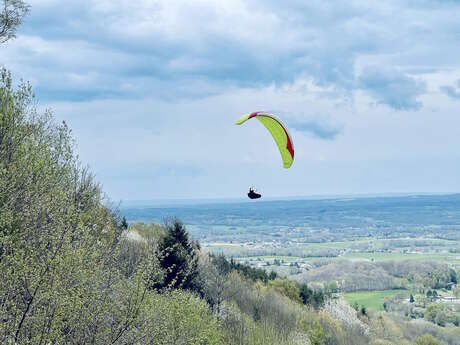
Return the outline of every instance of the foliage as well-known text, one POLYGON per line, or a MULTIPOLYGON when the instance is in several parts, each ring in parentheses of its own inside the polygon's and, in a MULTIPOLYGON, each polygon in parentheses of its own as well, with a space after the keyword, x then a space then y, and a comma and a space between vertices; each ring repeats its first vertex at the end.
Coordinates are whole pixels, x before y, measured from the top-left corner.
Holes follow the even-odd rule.
POLYGON ((159 243, 161 239, 165 236, 166 232, 165 227, 157 224, 148 224, 140 222, 136 222, 129 225, 129 229, 128 233, 132 239, 148 241, 159 243))
POLYGON ((179 288, 199 292, 201 288, 198 283, 198 245, 190 240, 188 233, 183 223, 177 219, 173 219, 165 223, 166 232, 165 236, 161 238, 158 247, 158 256, 160 266, 164 272, 164 279, 160 282, 154 282, 151 286, 155 289, 177 289, 179 288))
POLYGON ((450 283, 457 284, 457 275, 456 271, 452 268, 450 268, 449 271, 450 283))
MULTIPOLYGON (((65 124, 55 124, 49 111, 42 114, 36 110, 31 87, 25 83, 14 89, 10 74, 2 69, 0 81, 0 273, 0 344, 7 344, 168 344, 175 343, 198 344, 220 344, 219 322, 212 314, 204 301, 188 293, 178 291, 162 295, 148 291, 149 283, 161 283, 163 275, 157 256, 158 238, 153 237, 133 240, 125 224, 117 213, 106 207, 99 187, 87 169, 81 167, 73 151, 73 143, 70 131, 65 124)), ((176 232, 175 239, 185 240, 176 232)))
MULTIPOLYGON (((374 318, 370 312, 366 317, 359 316, 343 299, 329 299, 327 293, 338 290, 337 284, 330 284, 323 290, 277 277, 275 273, 249 267, 220 256, 209 256, 201 252, 198 245, 192 241, 184 225, 177 218, 163 225, 129 224, 114 211, 107 207, 100 188, 86 168, 82 168, 74 153, 71 133, 65 124, 55 124, 49 111, 40 114, 36 109, 30 85, 22 84, 15 90, 9 73, 2 70, 0 81, 0 274, 0 344, 169 344, 212 345, 216 344, 281 345, 308 344, 326 345, 405 344, 427 332, 451 345, 457 336, 429 322, 422 324, 391 320, 387 317, 374 318)), ((428 317, 439 320, 439 313, 435 307, 429 307, 428 317)))
POLYGON ((435 338, 430 334, 425 334, 425 335, 418 337, 415 342, 415 345, 442 345, 442 342, 441 342, 435 338))
POLYGON ((431 322, 435 323, 440 326, 445 326, 449 322, 454 322, 454 316, 452 313, 444 303, 431 303, 426 307, 425 312, 425 319, 431 322))
POLYGON ((304 304, 312 305, 313 307, 318 308, 322 306, 324 304, 325 298, 323 291, 319 290, 314 290, 308 287, 307 284, 301 284, 300 287, 300 296, 304 304))
POLYGON ((50 112, 39 114, 34 107, 33 95, 29 85, 21 84, 17 89, 13 89, 11 75, 2 69, 0 83, 0 272, 2 278, 0 285, 0 318, 5 321, 0 324, 0 342, 11 341, 28 344, 65 342, 69 344, 95 341, 108 342, 125 334, 125 325, 133 320, 142 297, 141 287, 137 281, 123 281, 117 268, 118 242, 122 230, 119 217, 103 205, 100 189, 88 171, 80 166, 73 152, 73 145, 70 132, 65 123, 58 125, 53 123, 50 112))
POLYGON ((325 345, 325 341, 324 339, 325 337, 323 328, 321 326, 318 321, 314 321, 312 327, 308 330, 308 334, 312 345, 325 345))
POLYGON ((286 279, 282 279, 278 278, 278 279, 273 280, 268 283, 268 286, 276 291, 282 295, 286 296, 287 297, 291 300, 300 303, 302 303, 302 299, 301 297, 300 290, 297 283, 293 281, 286 279))
POLYGON ((0 4, 1 8, 0 17, 0 43, 4 43, 10 39, 14 38, 17 30, 18 26, 22 24, 24 18, 29 12, 29 6, 24 1, 20 0, 3 0, 0 4))
POLYGON ((210 256, 213 262, 221 273, 228 273, 233 270, 239 271, 239 273, 255 282, 256 281, 261 281, 266 283, 270 280, 273 280, 277 278, 277 273, 272 271, 268 275, 265 270, 251 267, 250 266, 235 262, 234 259, 228 260, 222 255, 217 255, 211 254, 210 256))
POLYGON ((142 338, 141 344, 163 345, 176 344, 205 345, 215 345, 222 344, 222 336, 223 332, 218 320, 213 316, 207 305, 204 301, 188 292, 179 290, 175 290, 164 294, 153 293, 148 295, 145 299, 143 307, 142 320, 147 327, 141 329, 141 331, 134 329, 131 334, 132 339, 142 338))

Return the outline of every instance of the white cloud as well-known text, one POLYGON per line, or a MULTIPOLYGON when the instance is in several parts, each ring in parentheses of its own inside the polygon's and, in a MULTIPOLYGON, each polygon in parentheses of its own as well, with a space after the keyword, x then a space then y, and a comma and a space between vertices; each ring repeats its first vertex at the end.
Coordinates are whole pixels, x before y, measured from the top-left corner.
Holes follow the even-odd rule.
POLYGON ((398 1, 370 2, 362 0, 325 2, 320 0, 283 2, 254 0, 214 1, 163 1, 93 0, 45 1, 31 0, 32 12, 18 38, 0 49, 0 61, 14 72, 15 76, 31 80, 43 105, 53 107, 58 118, 67 120, 76 135, 82 160, 90 164, 113 198, 208 197, 241 195, 249 184, 258 184, 267 195, 297 195, 405 191, 458 191, 459 140, 455 130, 459 127, 458 104, 452 96, 460 72, 458 24, 460 4, 450 1, 398 1), (282 170, 278 152, 264 128, 255 122, 238 128, 232 124, 238 116, 253 110, 273 110, 290 124, 295 142, 296 160, 291 170, 282 170))

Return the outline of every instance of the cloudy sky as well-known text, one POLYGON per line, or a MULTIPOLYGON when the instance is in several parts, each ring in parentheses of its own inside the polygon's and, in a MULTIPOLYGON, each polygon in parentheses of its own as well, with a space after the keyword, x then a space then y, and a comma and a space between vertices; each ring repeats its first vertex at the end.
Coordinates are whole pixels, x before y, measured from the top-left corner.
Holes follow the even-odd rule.
POLYGON ((0 63, 12 71, 15 77, 31 81, 41 108, 52 108, 58 120, 65 120, 73 130, 81 160, 90 166, 110 198, 128 200, 178 198, 223 198, 244 196, 249 185, 254 185, 267 196, 295 196, 407 192, 460 192, 460 5, 458 0, 332 0, 287 1, 269 0, 29 0, 31 12, 16 39, 0 47, 0 63), (284 120, 290 129, 296 151, 295 163, 290 170, 284 170, 277 148, 262 125, 256 121, 235 127, 234 122, 241 115, 256 110, 272 111, 284 120))

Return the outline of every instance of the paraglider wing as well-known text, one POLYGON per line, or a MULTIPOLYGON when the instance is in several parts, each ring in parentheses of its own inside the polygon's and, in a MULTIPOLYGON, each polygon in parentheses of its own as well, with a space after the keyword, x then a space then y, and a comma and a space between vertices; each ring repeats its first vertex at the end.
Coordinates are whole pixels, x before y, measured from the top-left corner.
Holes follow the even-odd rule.
POLYGON ((285 126, 274 115, 262 112, 252 112, 254 113, 247 114, 238 119, 236 123, 238 126, 244 123, 248 120, 254 118, 258 119, 267 129, 271 134, 277 145, 279 150, 282 157, 283 163, 284 168, 289 168, 293 164, 294 156, 294 149, 292 140, 285 126))

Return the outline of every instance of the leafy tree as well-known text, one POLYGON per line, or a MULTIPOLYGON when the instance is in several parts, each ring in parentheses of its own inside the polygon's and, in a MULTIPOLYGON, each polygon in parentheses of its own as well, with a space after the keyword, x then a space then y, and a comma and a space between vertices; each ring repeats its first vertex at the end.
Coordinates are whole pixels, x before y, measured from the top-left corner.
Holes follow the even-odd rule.
POLYGON ((0 16, 0 43, 4 43, 10 39, 14 38, 17 30, 18 26, 22 24, 24 18, 29 12, 30 7, 24 1, 20 0, 4 0, 0 2, 1 9, 0 16))
POLYGON ((425 335, 418 337, 415 342, 415 345, 442 345, 443 343, 434 337, 430 334, 425 334, 425 335))
POLYGON ((118 267, 119 240, 121 232, 119 215, 104 206, 101 190, 88 171, 82 168, 74 155, 71 134, 65 123, 55 125, 50 112, 40 113, 36 110, 34 98, 31 88, 28 84, 21 84, 15 89, 9 72, 3 69, 0 73, 0 274, 0 343, 35 344, 63 343, 70 344, 97 343, 112 343, 123 338, 137 317, 145 290, 138 274, 131 280, 123 280, 118 267))
POLYGON ((202 254, 199 261, 199 271, 202 287, 203 296, 215 312, 220 315, 222 305, 225 300, 231 297, 231 293, 229 291, 229 287, 231 283, 229 276, 231 272, 230 268, 223 269, 216 263, 228 263, 228 261, 219 261, 220 256, 214 256, 202 254), (215 258, 218 262, 214 261, 215 258))
POLYGON ((340 290, 339 289, 338 285, 336 281, 332 281, 328 284, 327 289, 329 294, 336 293, 340 290))
POLYGON ((447 322, 453 321, 453 317, 451 312, 450 312, 445 304, 441 303, 432 303, 427 306, 427 307, 424 314, 426 319, 440 326, 445 326, 447 322))
POLYGON ((325 341, 324 330, 320 323, 318 321, 314 321, 312 326, 308 333, 310 340, 311 344, 314 345, 325 345, 325 341))
POLYGON ((293 301, 297 302, 302 303, 302 300, 300 296, 300 291, 298 286, 296 282, 286 279, 276 279, 270 282, 269 281, 268 286, 272 288, 279 293, 287 297, 293 301))
POLYGON ((218 320, 213 316, 205 301, 188 292, 180 290, 174 290, 163 294, 151 293, 145 298, 142 316, 147 325, 144 333, 138 334, 134 333, 128 344, 145 345, 143 344, 160 345, 178 344, 197 345, 218 345, 222 344, 222 330, 218 320))

